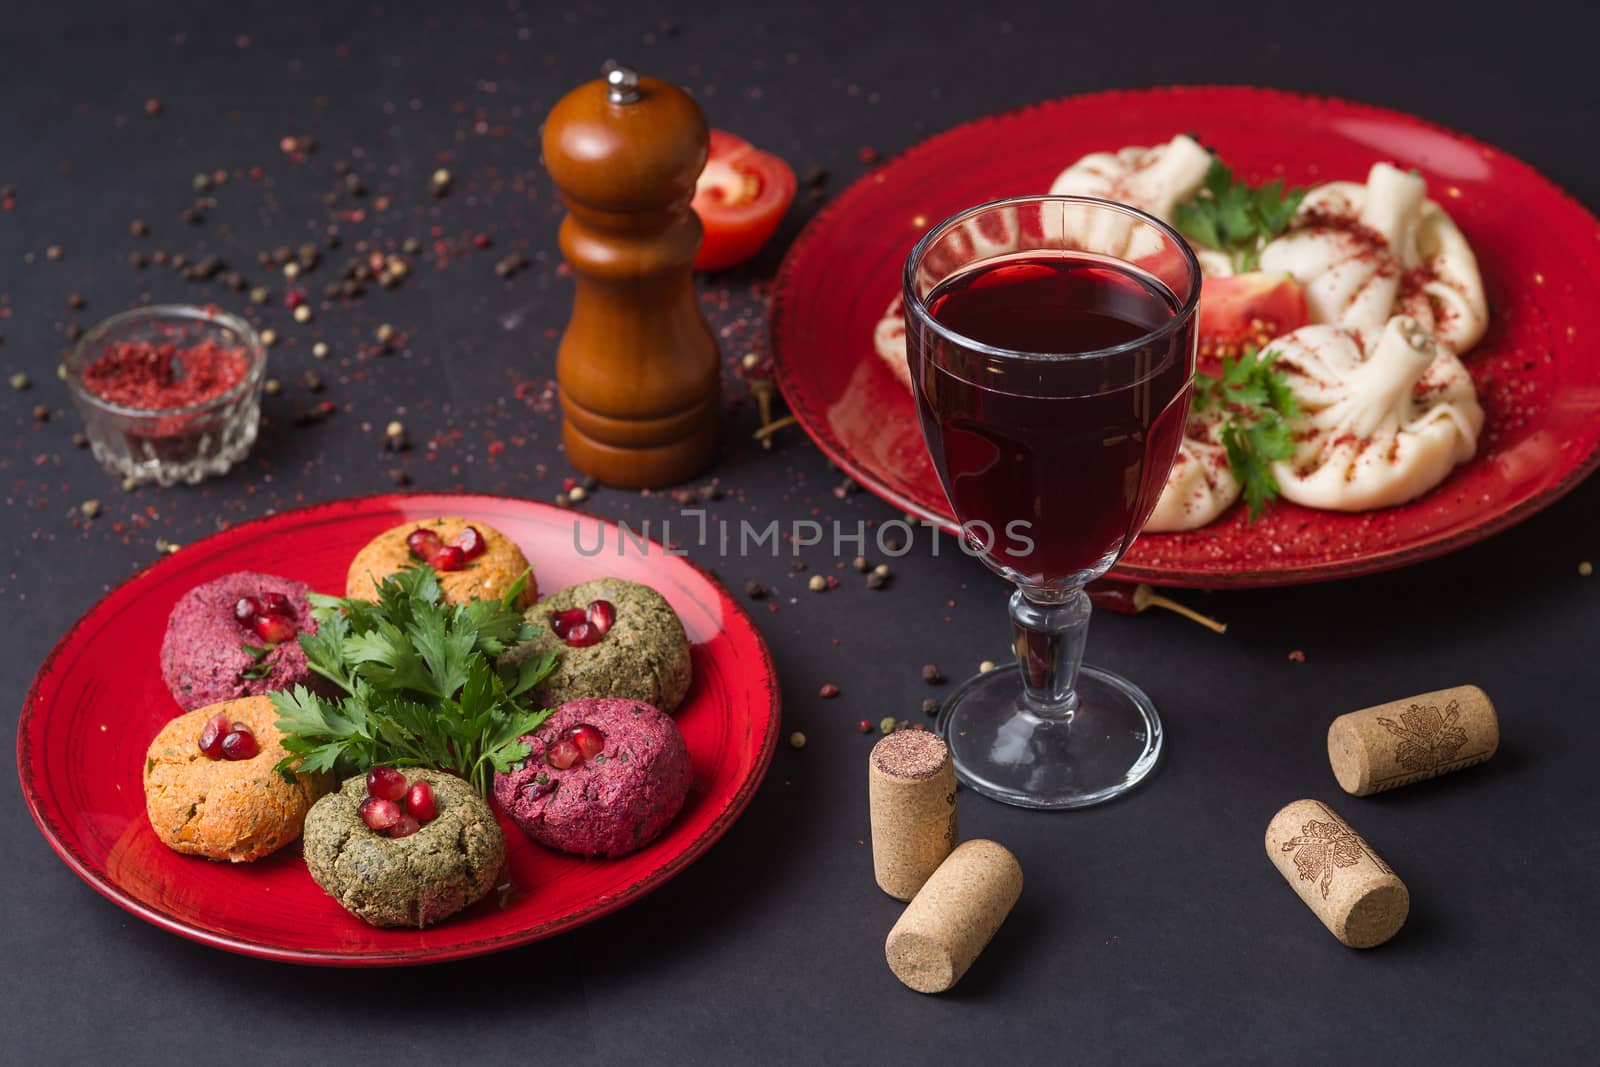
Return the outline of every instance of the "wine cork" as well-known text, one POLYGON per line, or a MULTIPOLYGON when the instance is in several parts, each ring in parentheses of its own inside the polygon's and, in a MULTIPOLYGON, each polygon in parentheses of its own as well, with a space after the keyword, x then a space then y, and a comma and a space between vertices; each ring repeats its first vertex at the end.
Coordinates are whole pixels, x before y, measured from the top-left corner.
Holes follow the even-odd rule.
POLYGON ((991 840, 973 839, 958 846, 926 882, 888 934, 885 956, 893 973, 909 988, 924 993, 942 992, 954 986, 993 937, 1020 895, 1022 884, 1021 866, 1008 850, 991 840))
POLYGON ((886 735, 874 747, 869 757, 869 802, 874 871, 877 884, 892 897, 909 901, 951 852, 957 842, 956 781, 953 764, 946 743, 935 733, 919 730, 903 730, 886 735))
POLYGON ((1440 690, 1341 715, 1329 725, 1328 754, 1337 783, 1349 794, 1366 796, 1483 763, 1496 752, 1500 735, 1494 706, 1482 689, 1469 685, 1440 690))
POLYGON ((1403 883, 1359 835, 1346 822, 1320 801, 1305 799, 1288 804, 1273 817, 1266 831, 1265 846, 1270 860, 1308 906, 1341 943, 1354 948, 1371 948, 1392 938, 1404 924, 1409 910, 1409 892, 1403 883))

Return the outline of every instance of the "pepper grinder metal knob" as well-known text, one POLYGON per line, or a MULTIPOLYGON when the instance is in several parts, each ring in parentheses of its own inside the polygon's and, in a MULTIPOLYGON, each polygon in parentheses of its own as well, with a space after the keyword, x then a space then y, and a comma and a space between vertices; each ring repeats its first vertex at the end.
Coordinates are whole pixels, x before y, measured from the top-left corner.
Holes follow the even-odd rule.
POLYGON ((578 87, 557 103, 547 118, 542 136, 544 163, 569 211, 560 228, 560 247, 576 278, 573 309, 556 357, 565 447, 573 466, 607 484, 635 488, 659 487, 691 479, 715 458, 719 439, 721 361, 716 341, 698 306, 690 272, 703 235, 700 222, 688 205, 707 157, 709 133, 702 111, 682 89, 610 63, 601 78, 578 87))

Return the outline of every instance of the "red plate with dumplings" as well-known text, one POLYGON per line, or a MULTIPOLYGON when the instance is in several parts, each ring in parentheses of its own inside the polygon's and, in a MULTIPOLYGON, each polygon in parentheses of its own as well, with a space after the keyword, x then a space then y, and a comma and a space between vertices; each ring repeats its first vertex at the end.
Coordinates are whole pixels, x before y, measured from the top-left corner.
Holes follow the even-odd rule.
POLYGON ((1359 514, 1314 511, 1280 501, 1252 525, 1240 505, 1197 531, 1142 536, 1111 577, 1178 586, 1237 587, 1291 584, 1389 570, 1469 545, 1526 518, 1573 488, 1600 463, 1600 311, 1592 299, 1593 279, 1600 276, 1600 222, 1552 183, 1515 157, 1415 117, 1362 104, 1244 87, 1182 87, 1078 96, 981 119, 932 138, 858 180, 808 226, 788 253, 775 287, 771 330, 777 378, 794 415, 819 446, 855 479, 895 506, 950 528, 955 523, 922 440, 912 397, 876 355, 872 333, 898 289, 905 256, 928 228, 960 209, 995 198, 1046 191, 1056 175, 1085 153, 1161 143, 1189 131, 1253 183, 1280 175, 1297 186, 1341 179, 1363 181, 1372 163, 1385 160, 1422 173, 1429 191, 1460 226, 1477 255, 1492 312, 1487 335, 1465 357, 1487 417, 1477 455, 1426 496, 1399 507, 1359 514))
POLYGON ((539 503, 487 495, 381 495, 331 503, 251 521, 192 544, 139 573, 92 608, 54 648, 32 684, 18 724, 18 766, 23 795, 47 840, 72 870, 110 900, 147 921, 191 939, 248 955, 309 964, 367 966, 427 963, 484 954, 551 936, 623 907, 676 875, 707 850, 745 809, 772 759, 778 734, 779 692, 771 657, 752 621, 729 593, 705 571, 653 544, 643 553, 632 538, 618 556, 618 530, 609 522, 539 503), (375 929, 343 910, 311 880, 295 844, 252 864, 227 864, 175 853, 158 840, 145 815, 142 775, 146 747, 164 723, 181 710, 162 683, 158 653, 169 613, 179 597, 194 586, 237 570, 256 570, 306 582, 319 592, 342 594, 349 559, 372 537, 394 525, 442 514, 463 515, 495 527, 523 548, 545 592, 608 575, 652 585, 680 615, 691 642, 694 678, 689 697, 675 716, 692 756, 695 783, 683 811, 658 840, 636 853, 615 860, 586 860, 541 848, 502 816, 508 846, 501 890, 427 930, 375 929), (607 550, 587 558, 574 551, 576 522, 586 551, 603 535, 607 550))

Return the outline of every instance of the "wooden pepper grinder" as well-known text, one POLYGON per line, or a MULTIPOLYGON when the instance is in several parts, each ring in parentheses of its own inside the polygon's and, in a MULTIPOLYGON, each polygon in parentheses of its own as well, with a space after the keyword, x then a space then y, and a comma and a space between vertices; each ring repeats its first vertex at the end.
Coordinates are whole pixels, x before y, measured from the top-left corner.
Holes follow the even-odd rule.
POLYGON ((560 246, 576 277, 576 300, 556 358, 565 448, 572 465, 604 483, 620 487, 653 488, 689 480, 711 463, 718 447, 721 361, 716 340, 699 308, 690 275, 703 227, 689 205, 708 152, 708 126, 695 101, 675 86, 608 63, 606 77, 575 88, 554 107, 545 121, 542 146, 545 164, 569 211, 560 228, 560 246))

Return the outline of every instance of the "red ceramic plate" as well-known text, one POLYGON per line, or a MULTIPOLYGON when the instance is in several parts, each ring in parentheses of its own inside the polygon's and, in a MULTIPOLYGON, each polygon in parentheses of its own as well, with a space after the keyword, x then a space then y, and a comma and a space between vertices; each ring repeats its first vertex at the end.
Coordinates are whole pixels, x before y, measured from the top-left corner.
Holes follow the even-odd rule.
POLYGON ((192 939, 239 953, 302 963, 361 966, 424 963, 471 956, 520 945, 573 928, 630 903, 683 870, 717 840, 746 807, 772 759, 780 721, 777 679, 765 643, 738 603, 707 573, 653 544, 642 554, 631 539, 619 558, 617 529, 602 520, 528 501, 473 495, 389 495, 335 502, 249 522, 195 543, 134 576, 91 609, 56 646, 37 675, 20 717, 17 760, 24 795, 45 837, 71 868, 110 900, 152 923, 192 939), (179 708, 162 683, 157 655, 169 612, 180 595, 198 584, 237 570, 257 570, 302 580, 321 592, 342 593, 347 565, 359 546, 392 525, 440 514, 462 514, 494 526, 523 547, 545 591, 608 574, 647 583, 665 595, 682 619, 692 643, 694 682, 688 701, 676 716, 693 759, 695 784, 684 811, 658 841, 630 856, 605 862, 579 859, 540 848, 506 820, 508 888, 435 927, 420 931, 374 929, 347 913, 311 881, 295 845, 253 864, 230 865, 177 854, 159 842, 146 820, 141 780, 147 743, 179 708), (587 558, 574 551, 575 522, 588 550, 604 528, 605 552, 587 558))
POLYGON ((776 283, 771 336, 778 380, 794 414, 819 446, 857 480, 897 507, 950 527, 954 521, 923 444, 911 397, 875 357, 872 330, 898 289, 904 258, 925 229, 966 206, 1004 196, 1044 192, 1059 171, 1087 152, 1166 141, 1179 132, 1194 132, 1251 181, 1281 175, 1294 184, 1364 178, 1372 163, 1385 159, 1419 171, 1476 249, 1494 313, 1488 335, 1467 357, 1488 417, 1478 456, 1418 502, 1374 513, 1345 515, 1280 504, 1252 526, 1240 507, 1198 532, 1142 536, 1119 565, 1113 577, 1173 585, 1215 587, 1289 584, 1386 570, 1472 544, 1530 515, 1568 491, 1600 463, 1600 309, 1593 301, 1593 279, 1600 276, 1600 222, 1528 165, 1483 144, 1413 117, 1360 104, 1243 87, 1186 87, 1077 96, 970 123, 931 139, 860 179, 812 222, 789 252, 776 283))

